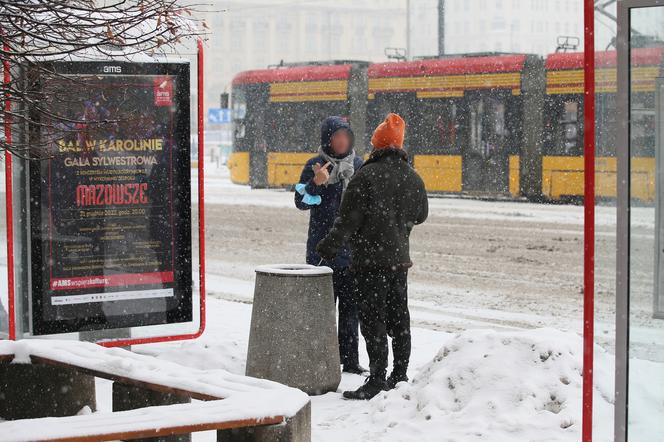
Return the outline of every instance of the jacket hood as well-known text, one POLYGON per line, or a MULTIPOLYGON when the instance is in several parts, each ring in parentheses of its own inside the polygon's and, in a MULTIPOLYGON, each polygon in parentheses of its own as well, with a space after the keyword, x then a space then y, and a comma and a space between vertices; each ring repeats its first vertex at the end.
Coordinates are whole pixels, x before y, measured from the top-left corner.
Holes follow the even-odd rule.
POLYGON ((396 158, 408 162, 408 155, 406 151, 401 148, 384 148, 380 149, 374 149, 367 160, 364 164, 365 165, 373 163, 389 157, 396 158))
POLYGON ((351 145, 347 155, 353 150, 354 134, 349 123, 339 116, 330 116, 324 120, 321 126, 321 148, 329 156, 337 158, 337 156, 332 151, 330 144, 333 134, 340 130, 347 130, 351 136, 351 145))

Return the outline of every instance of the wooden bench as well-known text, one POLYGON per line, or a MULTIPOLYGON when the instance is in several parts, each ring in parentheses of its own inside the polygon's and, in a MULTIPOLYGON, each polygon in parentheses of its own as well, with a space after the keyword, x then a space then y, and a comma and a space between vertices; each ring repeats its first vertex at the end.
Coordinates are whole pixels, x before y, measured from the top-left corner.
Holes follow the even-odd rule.
MULTIPOLYGON (((40 382, 51 382, 51 371, 75 372, 78 376, 103 378, 113 381, 113 409, 122 411, 53 417, 36 416, 17 420, 0 421, 0 441, 91 441, 145 439, 187 434, 200 431, 217 430, 218 441, 281 441, 308 442, 311 438, 310 404, 308 396, 300 391, 273 382, 231 374, 223 370, 200 370, 119 349, 110 349, 92 344, 72 341, 36 340, 17 341, 0 341, 0 386, 3 390, 5 404, 11 406, 12 401, 36 404, 41 399, 37 393, 24 392, 10 379, 2 379, 17 371, 34 372, 40 382), (49 371, 45 376, 39 370, 49 371)), ((76 386, 61 387, 54 384, 54 390, 61 388, 65 391, 76 386)))

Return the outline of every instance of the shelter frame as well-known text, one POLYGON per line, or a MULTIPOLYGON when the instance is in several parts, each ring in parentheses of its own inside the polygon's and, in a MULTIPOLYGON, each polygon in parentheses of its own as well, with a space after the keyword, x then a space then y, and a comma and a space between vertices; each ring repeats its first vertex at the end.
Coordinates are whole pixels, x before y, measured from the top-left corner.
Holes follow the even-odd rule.
POLYGON ((616 100, 617 112, 616 151, 617 161, 617 220, 616 243, 617 248, 616 265, 616 316, 615 367, 614 438, 615 442, 624 442, 628 441, 629 369, 630 258, 630 169, 630 61, 631 9, 658 7, 664 7, 664 0, 622 0, 617 3, 617 34, 616 38, 617 58, 617 91, 616 100))

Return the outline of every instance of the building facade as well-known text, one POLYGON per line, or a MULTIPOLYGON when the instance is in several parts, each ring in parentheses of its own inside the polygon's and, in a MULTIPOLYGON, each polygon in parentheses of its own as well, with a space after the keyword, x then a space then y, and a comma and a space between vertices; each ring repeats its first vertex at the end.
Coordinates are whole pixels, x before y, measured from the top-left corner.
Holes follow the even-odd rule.
MULTIPOLYGON (((410 57, 435 56, 438 52, 438 0, 338 0, 334 2, 314 0, 260 0, 248 1, 231 0, 214 2, 211 9, 201 14, 211 31, 206 46, 206 99, 210 107, 218 107, 219 94, 230 89, 230 81, 237 72, 291 62, 337 60, 341 59, 375 61, 386 61, 385 49, 392 47, 408 50, 410 57)), ((577 0, 445 0, 445 30, 446 54, 492 52, 518 52, 544 55, 556 51, 558 36, 578 37, 578 51, 583 49, 583 4, 577 0)), ((615 33, 615 24, 598 13, 597 48, 604 49, 615 33)))
MULTIPOLYGON (((555 51, 557 46, 556 40, 560 36, 569 36, 578 38, 581 44, 583 35, 583 3, 577 0, 445 0, 445 53, 501 52, 523 52, 543 55, 555 51)), ((416 24, 411 27, 411 53, 415 56, 429 56, 438 54, 437 39, 430 37, 432 33, 437 37, 438 11, 438 0, 411 0, 411 22, 416 24)))
POLYGON ((334 2, 264 0, 260 1, 227 1, 214 3, 215 10, 204 14, 210 32, 206 53, 206 95, 211 107, 218 102, 219 93, 230 90, 230 82, 235 74, 244 70, 264 68, 281 63, 346 59, 371 61, 386 60, 385 47, 405 47, 406 25, 405 4, 403 0, 364 1, 338 0, 334 2))

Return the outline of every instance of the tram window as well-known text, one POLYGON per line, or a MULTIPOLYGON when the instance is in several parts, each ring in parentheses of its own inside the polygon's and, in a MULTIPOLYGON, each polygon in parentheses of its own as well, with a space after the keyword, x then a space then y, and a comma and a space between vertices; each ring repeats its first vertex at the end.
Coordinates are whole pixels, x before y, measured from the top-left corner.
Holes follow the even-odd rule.
POLYGON ((655 156, 655 114, 652 103, 642 98, 635 98, 632 102, 630 131, 631 139, 631 152, 633 156, 655 156))
POLYGON ((373 115, 376 124, 382 122, 389 112, 397 112, 397 108, 407 100, 407 94, 403 93, 377 93, 372 101, 373 115))
POLYGON ((506 148, 506 140, 508 135, 508 131, 505 122, 506 107, 503 101, 493 98, 480 98, 470 104, 470 149, 475 152, 486 158, 498 153, 506 148))
POLYGON ((291 149, 301 144, 303 136, 301 129, 302 125, 296 121, 299 117, 299 113, 297 104, 289 103, 276 103, 271 105, 266 117, 267 121, 267 129, 266 133, 269 138, 268 143, 271 150, 291 149))
POLYGON ((570 155, 575 156, 581 154, 581 110, 579 101, 573 97, 566 98, 558 96, 551 97, 550 106, 545 114, 545 148, 549 155, 570 155))
POLYGON ((244 91, 240 89, 236 89, 233 91, 232 102, 232 114, 234 133, 235 139, 243 139, 246 134, 246 128, 244 120, 246 115, 246 96, 244 91))
POLYGON ((286 122, 284 119, 286 112, 285 106, 281 104, 274 105, 270 105, 265 118, 266 132, 270 134, 270 149, 275 149, 282 146, 281 144, 284 140, 288 140, 289 135, 283 132, 287 131, 282 127, 286 122))
POLYGON ((246 102, 237 100, 234 100, 233 103, 232 114, 232 118, 236 120, 241 120, 245 118, 246 114, 246 102))
POLYGON ((303 132, 301 140, 301 145, 297 146, 297 150, 306 151, 317 150, 320 144, 320 127, 323 120, 330 115, 336 115, 343 116, 343 113, 330 103, 321 103, 319 104, 315 103, 302 103, 301 106, 305 109, 303 112, 304 119, 297 123, 303 132))
POLYGON ((449 154, 458 149, 460 128, 459 118, 461 114, 458 107, 456 100, 450 99, 421 99, 419 105, 421 111, 416 130, 409 132, 409 136, 413 137, 410 144, 431 152, 449 154))
POLYGON ((422 120, 424 112, 420 108, 427 100, 416 99, 416 93, 378 93, 368 104, 367 115, 368 113, 367 124, 368 128, 366 142, 368 147, 370 143, 371 133, 376 126, 381 123, 390 112, 396 113, 402 116, 406 121, 406 132, 405 147, 408 149, 413 148, 418 149, 422 144, 423 139, 428 138, 423 135, 426 131, 423 131, 424 124, 422 120))
POLYGON ((446 103, 445 110, 437 115, 435 124, 435 128, 438 135, 438 139, 440 146, 450 149, 456 148, 457 142, 457 135, 459 127, 457 119, 457 106, 455 102, 446 103))
POLYGON ((246 134, 246 128, 244 122, 240 121, 238 121, 234 123, 234 135, 235 139, 241 139, 245 138, 246 134))
POLYGON ((564 154, 571 154, 577 146, 578 142, 578 103, 575 101, 568 101, 564 103, 562 115, 559 123, 561 131, 561 144, 564 148, 564 154))
POLYGON ((615 156, 616 128, 616 117, 615 94, 598 94, 596 98, 596 143, 598 156, 615 156))
POLYGON ((315 151, 320 145, 320 125, 325 118, 331 115, 337 115, 344 116, 344 102, 303 102, 301 103, 273 103, 268 113, 268 142, 273 150, 285 149, 302 152, 315 151))

